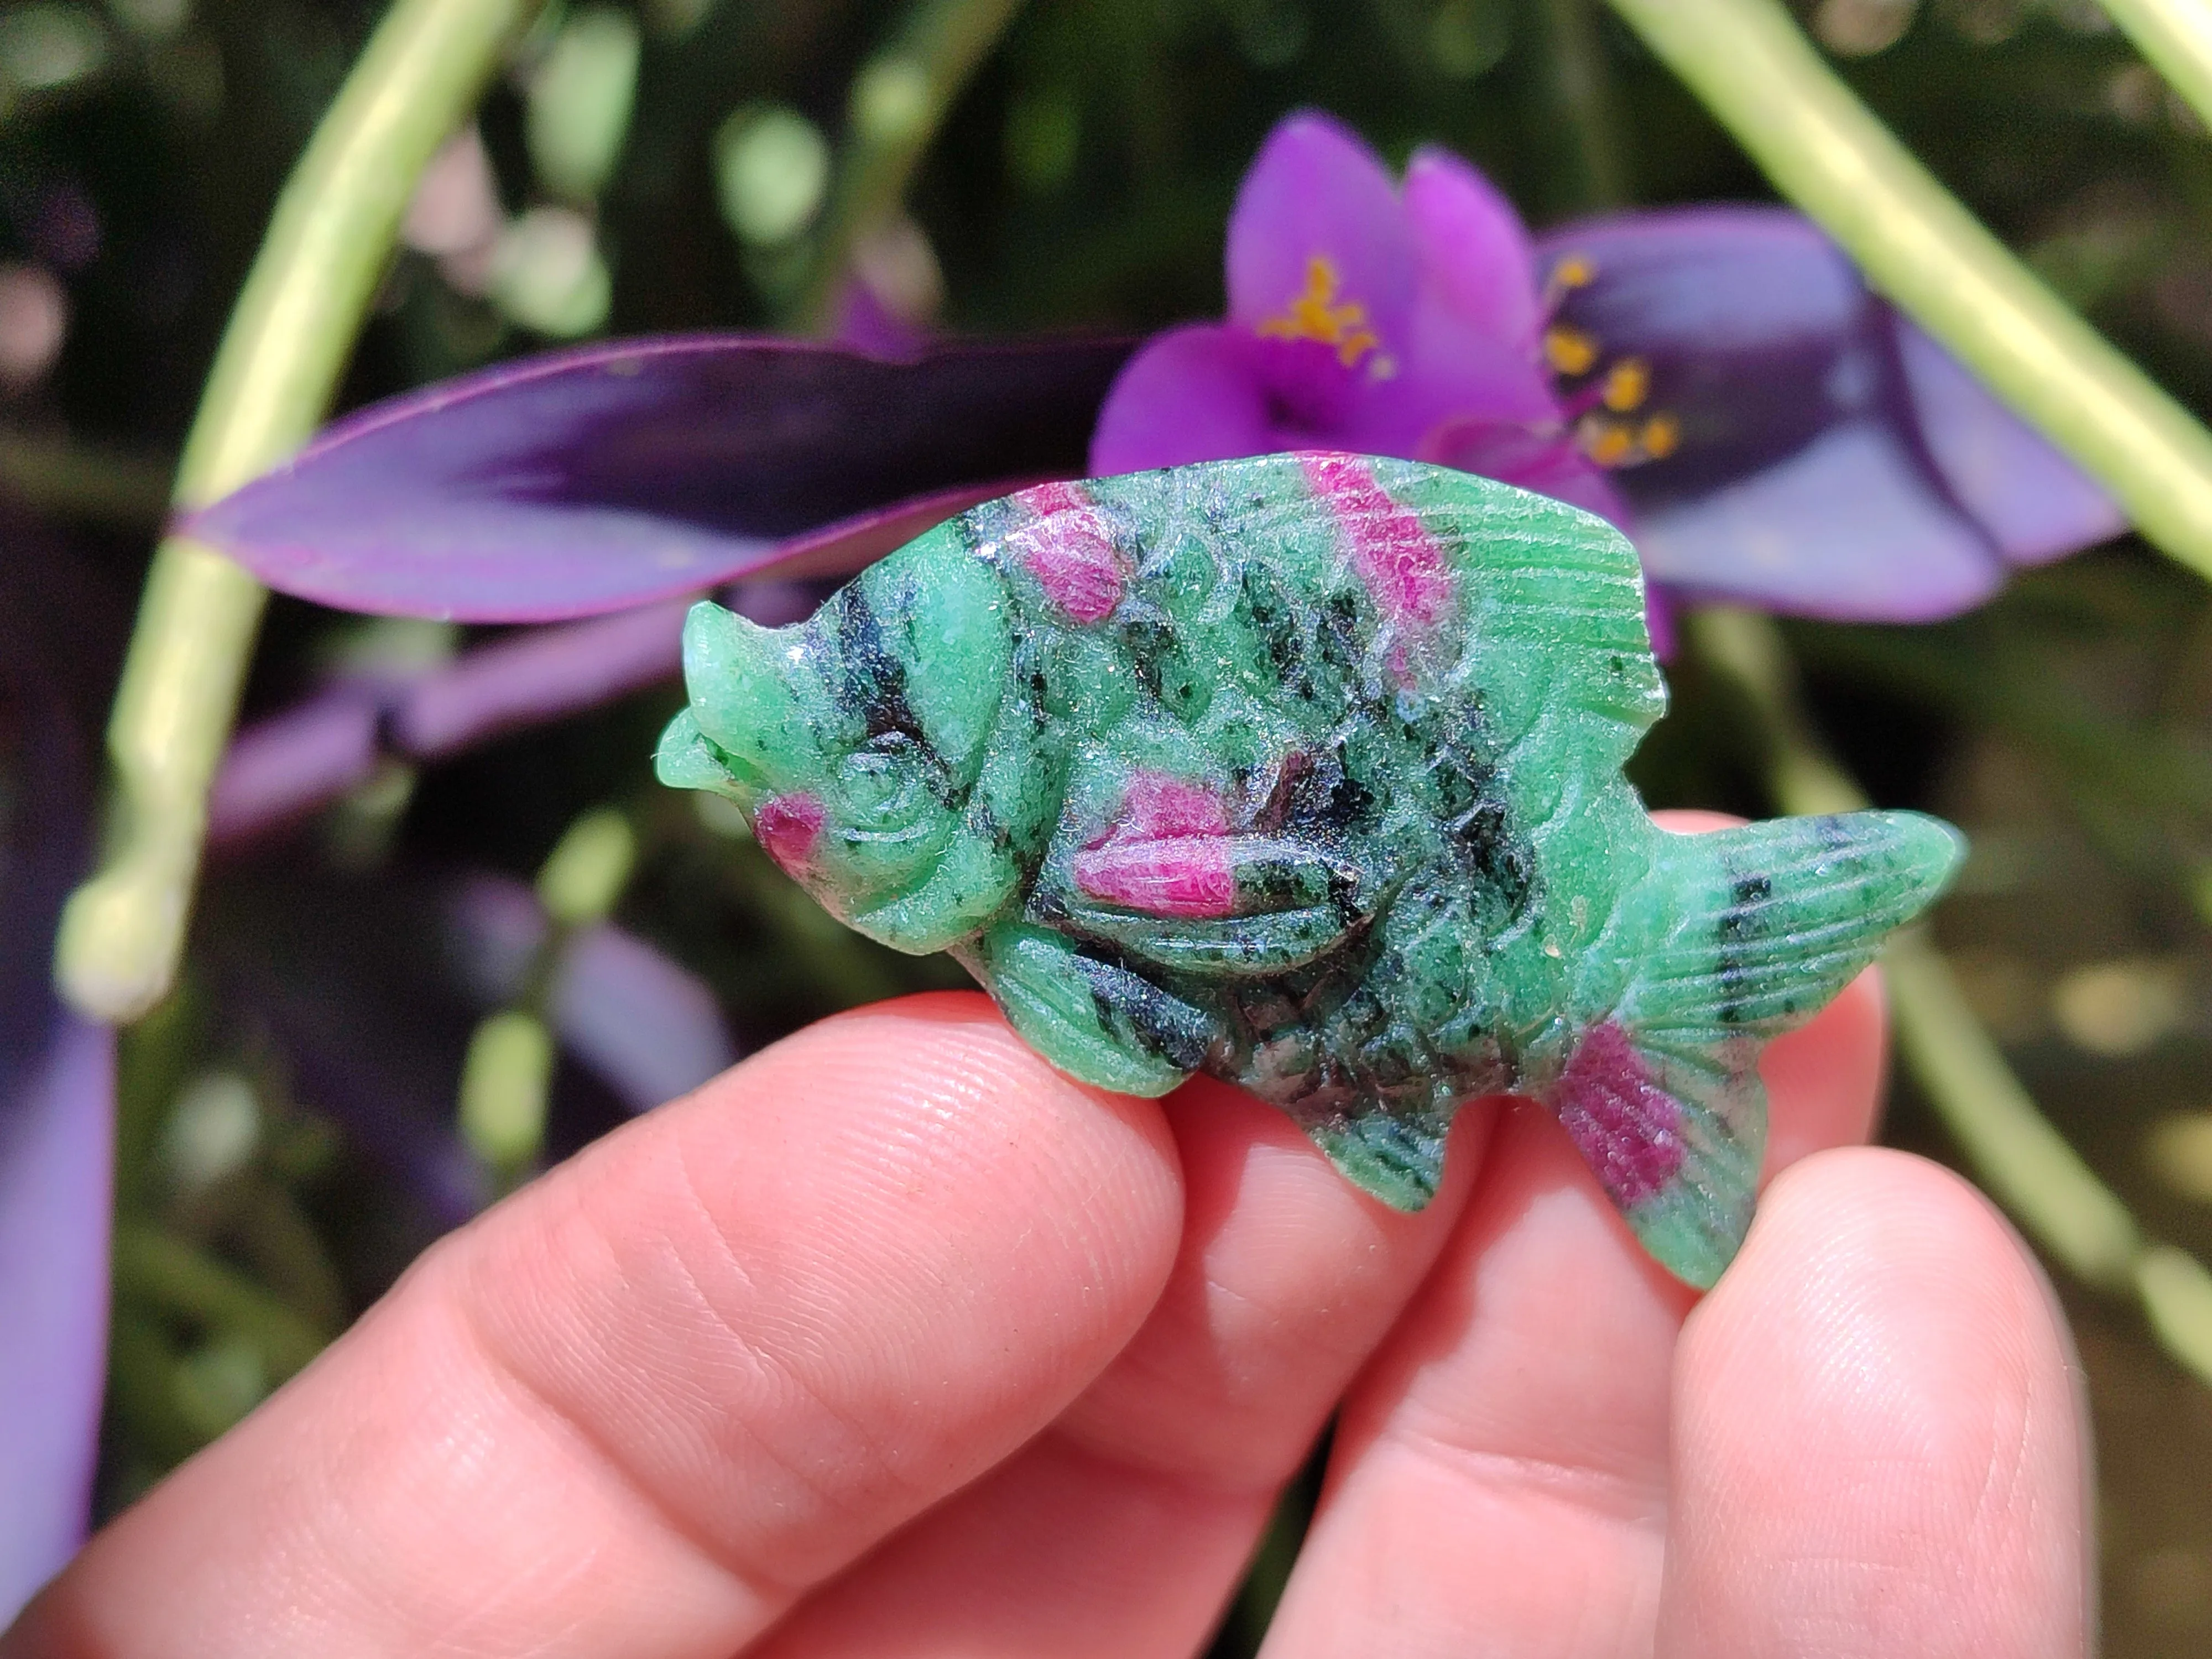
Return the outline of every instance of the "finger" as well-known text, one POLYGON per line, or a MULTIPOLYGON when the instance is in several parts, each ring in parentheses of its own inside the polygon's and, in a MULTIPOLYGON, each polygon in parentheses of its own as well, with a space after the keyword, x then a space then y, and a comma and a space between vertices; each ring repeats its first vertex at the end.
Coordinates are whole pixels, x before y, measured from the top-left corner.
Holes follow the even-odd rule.
POLYGON ((1110 1656, 1121 1659, 1196 1651, 1242 1573, 1280 1486, 1302 1462, 1342 1389, 1395 1319, 1434 1259, 1474 1181, 1495 1102, 1463 1111, 1452 1139, 1443 1191, 1419 1215, 1397 1214, 1357 1192, 1280 1113, 1224 1085, 1201 1079, 1171 1097, 1168 1110, 1184 1167, 1187 1198, 1183 1243, 1165 1291, 1137 1339, 1048 1432, 973 1487, 920 1521, 800 1607, 765 1647, 777 1659, 829 1654, 1110 1656))
MULTIPOLYGON (((1646 1654, 1656 1612, 1668 1484, 1668 1379, 1680 1325, 1694 1297, 1644 1256, 1553 1117, 1525 1105, 1502 1121, 1476 1193, 1439 1266, 1345 1404, 1324 1499, 1269 1637, 1270 1657, 1346 1652, 1462 1654, 1471 1632, 1481 1632, 1486 1654, 1646 1654)), ((1796 1051, 1768 1075, 1778 1142, 1797 1146, 1862 1128, 1871 1118, 1879 1022, 1863 993, 1786 1040, 1796 1051)))
POLYGON ((1762 1055, 1759 1068, 1771 1103, 1761 1185, 1788 1166, 1821 1149, 1865 1143, 1873 1137, 1884 1091, 1888 1027, 1887 999, 1879 969, 1870 968, 1856 977, 1812 1024, 1775 1039, 1762 1055))
POLYGON ((1662 1599, 1660 1653, 1983 1659, 2058 1659, 2089 1650, 2089 1529, 2084 1508, 2086 1442, 2077 1366, 2048 1289, 2023 1246, 1984 1200, 1948 1171, 1900 1152, 1860 1149, 1815 1158, 1777 1182, 1736 1264, 1687 1323, 1676 1369, 1674 1489, 1662 1599))
POLYGON ((1180 1183, 1158 1107, 1076 1085, 1042 1063, 974 995, 914 1000, 812 1028, 610 1138, 434 1250, 331 1352, 102 1535, 37 1606, 8 1656, 190 1654, 726 1656, 890 1530, 992 1466, 1061 1411, 1138 1329, 1170 1269, 1180 1230, 1180 1183))

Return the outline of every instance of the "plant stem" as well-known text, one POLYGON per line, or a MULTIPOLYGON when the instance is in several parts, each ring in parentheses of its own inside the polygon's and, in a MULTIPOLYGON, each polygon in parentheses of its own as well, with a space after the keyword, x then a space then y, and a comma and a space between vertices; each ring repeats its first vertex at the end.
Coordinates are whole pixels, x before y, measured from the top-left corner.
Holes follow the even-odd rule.
POLYGON ((1593 9, 1595 0, 1543 0, 1541 10, 1551 47, 1554 94, 1574 136, 1580 180, 1578 212, 1618 208, 1629 201, 1629 189, 1619 135, 1616 100, 1593 9))
POLYGON ((848 113, 848 134, 800 293, 799 319, 810 331, 823 332, 833 323, 836 301, 855 247, 896 212, 916 167, 954 102, 1020 9, 1024 0, 918 0, 907 10, 889 41, 868 59, 853 82, 848 113))
POLYGON ((2100 0, 2102 7, 2170 84, 2209 124, 2212 124, 2212 13, 2201 0, 2100 0))
MULTIPOLYGON (((311 433, 334 392, 393 245, 399 218, 430 155, 472 106, 502 47, 534 8, 535 0, 398 0, 375 33, 294 171, 231 318, 179 466, 173 500, 185 508, 217 498, 282 460, 311 433)), ((208 788, 230 728, 267 594, 240 568, 185 536, 170 535, 156 550, 107 733, 114 782, 112 833, 106 867, 72 897, 60 928, 56 972, 64 996, 86 1014, 111 1022, 134 1019, 157 1004, 173 982, 204 836, 208 788)))
MULTIPOLYGON (((2167 1353, 2212 1385, 2212 1277, 2187 1253, 2146 1240, 2122 1200, 2100 1181, 2038 1108, 1965 998, 1948 963, 1923 932, 1895 938, 1883 957, 1900 1051, 1915 1079, 1986 1186, 2051 1255, 2081 1279, 2104 1291, 2136 1294, 2167 1353)), ((1794 665, 1772 620, 1752 611, 1716 606, 1692 613, 1686 630, 1700 659, 1734 684, 1758 720, 1768 785, 1779 806, 1795 814, 1864 809, 1868 799, 1822 743, 1801 701, 1794 665)))
POLYGON ((1877 284, 1977 372, 1996 392, 2112 491, 2146 538, 2202 574, 2212 577, 2212 434, 2061 301, 1951 196, 1828 69, 1776 0, 1610 0, 1611 5, 1690 87, 1783 191, 1834 234, 1877 284))

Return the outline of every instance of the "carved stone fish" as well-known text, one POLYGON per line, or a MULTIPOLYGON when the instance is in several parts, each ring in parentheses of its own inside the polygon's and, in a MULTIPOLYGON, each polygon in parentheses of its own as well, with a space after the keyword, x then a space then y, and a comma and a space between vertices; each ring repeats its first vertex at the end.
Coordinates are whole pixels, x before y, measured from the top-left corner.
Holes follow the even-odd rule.
POLYGON ((964 513, 873 565, 802 624, 764 630, 709 603, 693 609, 684 641, 690 703, 661 739, 659 777, 736 801, 769 854, 847 924, 903 951, 953 951, 1046 1059, 1090 1084, 1157 1096, 1202 1068, 1285 1109, 1358 1187, 1403 1210, 1433 1195, 1454 1110, 1483 1094, 1520 1092, 1550 1104, 1650 1253, 1692 1285, 1711 1285, 1748 1228, 1765 1123, 1756 1058, 1766 1040, 1811 1017, 1943 887, 1964 847, 1948 824, 1906 811, 1779 820, 1692 837, 1660 831, 1620 770, 1664 704, 1634 550, 1604 521, 1543 497, 1436 466, 1323 453, 1219 462, 1030 489, 964 513))

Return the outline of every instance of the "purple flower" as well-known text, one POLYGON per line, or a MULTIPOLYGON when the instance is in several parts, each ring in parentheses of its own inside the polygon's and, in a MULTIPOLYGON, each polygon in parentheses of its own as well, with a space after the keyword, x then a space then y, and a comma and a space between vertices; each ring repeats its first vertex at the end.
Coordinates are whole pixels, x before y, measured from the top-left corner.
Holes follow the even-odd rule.
POLYGON ((2064 556, 2125 528, 2112 502, 1923 334, 1869 292, 1843 254, 1810 222, 1785 210, 1720 207, 1607 216, 1531 240, 1509 203, 1466 162, 1433 148, 1416 151, 1399 186, 1358 139, 1330 117, 1306 112, 1280 123, 1248 173, 1228 227, 1229 319, 1161 334, 1125 365, 1099 414, 1091 464, 1100 473, 1298 447, 1331 447, 1435 460, 1535 489, 1604 514, 1634 534, 1654 581, 1689 594, 1844 619, 1918 620, 1949 614, 1986 598, 2011 568, 2064 556))
POLYGON ((2127 523, 2109 498, 1898 310, 1871 294, 1848 258, 1813 223, 1784 209, 1717 206, 1613 216, 1561 228, 1538 240, 1538 266, 1556 299, 1546 345, 1570 402, 1596 402, 1578 417, 1578 440, 1602 464, 1625 463, 1614 477, 1634 515, 1631 528, 1651 577, 1686 595, 1747 600, 1771 610, 1845 620, 1925 621, 1956 613, 1989 597, 2014 568, 2052 561, 2121 533, 2127 523), (1655 420, 1667 422, 1674 441, 1663 454, 1634 441, 1655 420), (1613 408, 1625 379, 1643 401, 1625 415, 1613 408))
POLYGON ((1097 474, 1290 449, 1333 448, 1439 461, 1525 485, 1619 519, 1623 509, 1602 470, 1583 453, 1542 356, 1547 311, 1534 283, 1534 251, 1514 209, 1477 170, 1442 149, 1416 151, 1401 189, 1354 135, 1327 116, 1302 112, 1278 125, 1247 175, 1230 221, 1227 252, 1228 321, 1176 327, 1152 341, 1123 368, 1101 412, 1091 445, 1091 470, 1097 474))

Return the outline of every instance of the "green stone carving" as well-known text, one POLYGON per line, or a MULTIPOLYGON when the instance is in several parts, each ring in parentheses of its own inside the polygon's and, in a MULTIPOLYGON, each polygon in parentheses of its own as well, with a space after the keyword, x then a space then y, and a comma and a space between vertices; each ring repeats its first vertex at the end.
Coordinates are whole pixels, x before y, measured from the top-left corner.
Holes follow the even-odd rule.
POLYGON ((1714 1281, 1748 1227, 1765 1115, 1755 1062, 1765 1042, 1812 1016, 1943 887, 1964 848, 1950 826, 1911 812, 1859 812, 1677 837, 1655 827, 1620 769, 1664 706, 1634 550, 1602 520, 1538 495, 1435 466, 1330 453, 1220 462, 1033 489, 972 509, 880 561, 799 625, 765 630, 708 603, 692 611, 684 643, 690 702, 662 738, 660 778, 735 800, 773 858, 846 923, 898 950, 956 953, 1046 1059, 1090 1084, 1157 1096, 1200 1069, 1238 1083, 1289 1113, 1357 1185, 1397 1208, 1418 1209, 1435 1193, 1454 1110, 1486 1093, 1525 1093, 1551 1105, 1650 1254, 1693 1285, 1714 1281))

